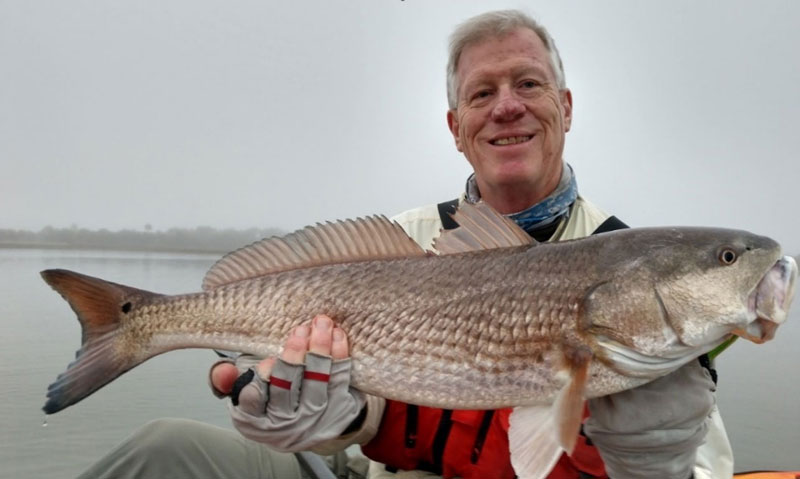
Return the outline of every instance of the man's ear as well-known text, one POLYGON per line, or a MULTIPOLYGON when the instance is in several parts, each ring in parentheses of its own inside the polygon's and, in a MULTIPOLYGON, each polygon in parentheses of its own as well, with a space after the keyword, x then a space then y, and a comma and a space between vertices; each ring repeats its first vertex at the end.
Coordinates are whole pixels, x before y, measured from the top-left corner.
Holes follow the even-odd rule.
POLYGON ((565 89, 560 92, 560 99, 564 113, 564 131, 567 132, 571 129, 572 114, 572 99, 571 90, 565 89))
POLYGON ((447 115, 447 119, 448 127, 454 139, 456 147, 458 151, 463 152, 459 130, 459 122, 457 116, 457 110, 448 110, 447 115))

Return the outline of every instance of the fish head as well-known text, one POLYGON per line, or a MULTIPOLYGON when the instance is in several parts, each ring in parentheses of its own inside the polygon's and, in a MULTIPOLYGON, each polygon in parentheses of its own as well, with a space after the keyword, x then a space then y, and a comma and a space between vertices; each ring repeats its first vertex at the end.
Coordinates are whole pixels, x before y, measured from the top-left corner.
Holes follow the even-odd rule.
POLYGON ((793 298, 797 269, 794 259, 788 256, 782 256, 780 245, 772 239, 743 231, 705 228, 674 228, 666 241, 650 251, 651 277, 663 309, 664 318, 675 333, 681 345, 696 348, 708 349, 733 333, 756 342, 763 342, 773 338, 778 325, 785 321, 793 298))
POLYGON ((595 351, 604 362, 625 375, 633 377, 654 378, 674 370, 696 357, 711 350, 735 334, 759 343, 772 338, 778 325, 785 321, 794 294, 797 266, 793 258, 781 255, 781 247, 771 239, 742 231, 705 228, 653 228, 610 233, 599 251, 598 271, 611 272, 597 275, 600 279, 586 294, 583 304, 585 331, 593 335, 598 346, 595 351))

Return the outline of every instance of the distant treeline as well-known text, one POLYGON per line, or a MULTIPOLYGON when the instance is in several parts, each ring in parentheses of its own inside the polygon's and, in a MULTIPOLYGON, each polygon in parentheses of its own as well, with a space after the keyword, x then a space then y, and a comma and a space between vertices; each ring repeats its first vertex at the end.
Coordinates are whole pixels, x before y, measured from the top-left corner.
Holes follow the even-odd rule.
POLYGON ((264 229, 253 228, 245 230, 225 229, 221 230, 204 226, 192 229, 172 228, 165 231, 139 231, 131 230, 111 231, 106 229, 92 230, 77 227, 65 228, 56 228, 48 226, 37 232, 21 230, 0 229, 0 247, 99 249, 141 251, 193 252, 223 253, 231 251, 266 237, 283 234, 280 230, 272 228, 264 229))

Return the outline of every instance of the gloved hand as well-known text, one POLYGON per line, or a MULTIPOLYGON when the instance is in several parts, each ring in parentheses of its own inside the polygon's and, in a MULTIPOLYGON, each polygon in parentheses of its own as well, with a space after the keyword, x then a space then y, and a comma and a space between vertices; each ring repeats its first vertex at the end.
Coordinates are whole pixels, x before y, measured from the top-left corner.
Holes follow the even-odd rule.
POLYGON ((337 437, 359 416, 365 403, 364 394, 350 388, 350 367, 349 350, 345 333, 326 316, 316 316, 311 327, 303 325, 297 327, 287 340, 280 359, 270 358, 262 361, 236 379, 239 369, 229 362, 220 362, 211 367, 210 377, 215 393, 230 394, 232 399, 230 409, 234 426, 246 437, 267 444, 276 450, 285 451, 306 450, 316 445, 337 437))
POLYGON ((708 371, 695 360, 668 375, 634 389, 588 401, 590 415, 584 425, 584 431, 598 449, 606 467, 606 472, 611 479, 637 479, 641 478, 688 479, 692 476, 697 448, 703 443, 708 427, 707 421, 715 402, 715 385, 708 371))

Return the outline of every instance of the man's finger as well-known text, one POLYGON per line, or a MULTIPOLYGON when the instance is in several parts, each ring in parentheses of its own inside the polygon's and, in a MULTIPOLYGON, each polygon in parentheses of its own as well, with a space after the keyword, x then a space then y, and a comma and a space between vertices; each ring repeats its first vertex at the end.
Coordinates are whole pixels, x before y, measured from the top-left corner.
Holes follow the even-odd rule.
POLYGON ((212 368, 210 375, 212 386, 218 391, 223 394, 229 394, 231 391, 234 383, 239 375, 239 372, 235 365, 223 362, 218 364, 212 368))
POLYGON ((309 347, 309 351, 310 351, 323 356, 331 356, 333 322, 330 317, 323 315, 318 315, 313 319, 309 347))
POLYGON ((286 418, 293 417, 297 414, 301 383, 303 378, 304 366, 300 364, 292 363, 291 364, 284 360, 276 362, 273 369, 270 377, 269 392, 269 400, 267 404, 267 411, 269 416, 286 418))
POLYGON ((306 351, 308 350, 308 345, 310 333, 310 328, 306 325, 301 325, 296 327, 285 343, 284 348, 281 354, 281 358, 288 363, 293 364, 303 364, 306 351))
POLYGON ((257 374, 252 368, 239 377, 243 384, 239 386, 237 392, 237 384, 235 384, 231 397, 233 405, 238 407, 241 411, 252 416, 259 417, 265 415, 268 394, 266 384, 256 376, 257 374))
POLYGON ((337 327, 334 327, 333 334, 333 340, 331 350, 331 355, 333 360, 345 359, 345 358, 349 357, 349 346, 346 335, 343 330, 337 327))
POLYGON ((268 381, 270 377, 275 364, 277 359, 273 357, 267 358, 259 362, 256 366, 256 371, 260 378, 266 382, 268 381))
POLYGON ((328 355, 321 355, 309 352, 306 357, 306 364, 300 394, 300 401, 305 405, 313 410, 323 410, 327 401, 329 394, 328 388, 330 377, 332 358, 328 355))

